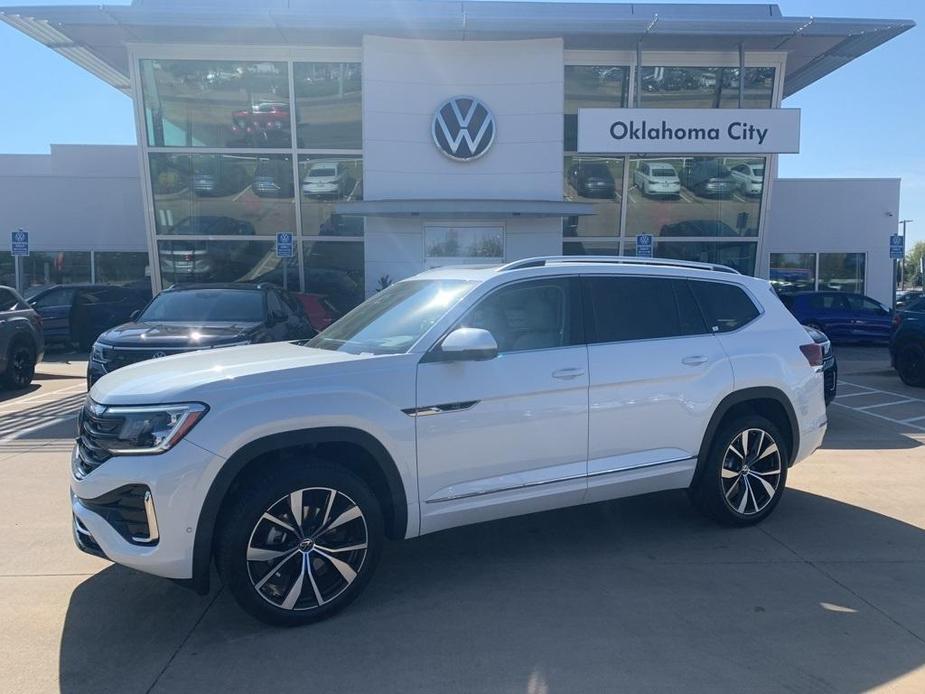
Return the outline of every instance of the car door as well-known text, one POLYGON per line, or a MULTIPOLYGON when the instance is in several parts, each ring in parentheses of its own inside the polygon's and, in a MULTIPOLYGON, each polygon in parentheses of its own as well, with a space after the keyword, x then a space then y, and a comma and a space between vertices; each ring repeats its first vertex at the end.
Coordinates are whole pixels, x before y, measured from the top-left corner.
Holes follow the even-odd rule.
POLYGON ((588 412, 588 377, 587 350, 583 337, 578 278, 550 277, 519 281, 499 287, 480 299, 455 327, 483 328, 491 333, 498 345, 498 357, 483 361, 430 361, 426 355, 418 366, 416 424, 422 532, 428 532, 461 524, 581 503, 586 487, 588 412))
POLYGON ((588 275, 583 278, 590 376, 589 397, 589 425, 588 502, 689 485, 706 426, 718 402, 733 388, 732 369, 717 337, 707 328, 687 280, 665 277, 588 275))
POLYGON ((851 331, 854 338, 861 340, 871 340, 882 341, 889 338, 891 327, 891 316, 890 311, 876 301, 866 296, 855 294, 848 294, 845 298, 851 310, 851 331))
POLYGON ((837 292, 829 292, 822 295, 822 315, 826 329, 826 333, 831 339, 838 340, 853 339, 854 335, 852 322, 854 318, 853 313, 844 294, 837 292))
POLYGON ((59 287, 50 290, 36 298, 31 304, 42 317, 45 337, 51 340, 70 340, 70 319, 75 297, 75 289, 66 287, 59 287))

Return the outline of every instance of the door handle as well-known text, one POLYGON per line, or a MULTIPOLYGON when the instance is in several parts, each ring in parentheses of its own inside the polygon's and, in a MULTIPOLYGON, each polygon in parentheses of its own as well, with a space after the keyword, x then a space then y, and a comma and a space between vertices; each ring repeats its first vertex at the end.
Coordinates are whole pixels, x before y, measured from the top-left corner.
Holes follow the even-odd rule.
POLYGON ((683 364, 690 366, 698 366, 703 364, 708 361, 708 357, 704 355, 693 355, 684 358, 681 360, 683 364))
POLYGON ((578 377, 584 375, 585 370, 581 368, 564 368, 554 371, 552 374, 553 378, 564 380, 570 380, 578 377))

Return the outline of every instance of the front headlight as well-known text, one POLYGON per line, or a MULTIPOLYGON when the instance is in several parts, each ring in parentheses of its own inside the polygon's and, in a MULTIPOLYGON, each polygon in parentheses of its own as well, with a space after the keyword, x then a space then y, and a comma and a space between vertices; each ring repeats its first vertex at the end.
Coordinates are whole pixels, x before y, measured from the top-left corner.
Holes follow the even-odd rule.
POLYGON ((103 350, 102 346, 98 342, 93 344, 90 357, 92 361, 99 363, 104 363, 103 350))
POLYGON ((200 403, 192 403, 146 406, 105 406, 89 401, 80 416, 81 442, 96 453, 102 453, 104 457, 118 455, 152 455, 166 452, 179 442, 198 422, 208 412, 208 407, 200 403))

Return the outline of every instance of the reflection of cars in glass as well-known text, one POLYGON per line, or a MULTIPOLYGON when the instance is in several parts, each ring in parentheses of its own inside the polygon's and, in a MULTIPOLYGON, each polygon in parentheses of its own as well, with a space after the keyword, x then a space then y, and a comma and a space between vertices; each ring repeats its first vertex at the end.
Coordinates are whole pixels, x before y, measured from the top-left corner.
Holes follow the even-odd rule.
POLYGON ((260 159, 257 165, 252 185, 252 189, 256 195, 263 197, 273 197, 288 198, 293 196, 294 192, 291 161, 280 158, 260 159))
POLYGON ((93 346, 87 372, 88 388, 104 375, 127 365, 150 359, 193 351, 255 343, 308 339, 316 334, 299 302, 288 292, 270 284, 207 284, 178 286, 164 290, 145 307, 132 315, 132 320, 101 334, 93 346))
POLYGON ((242 191, 248 184, 247 173, 242 165, 219 155, 200 155, 193 158, 192 188, 195 194, 201 196, 219 196, 230 195, 242 191))
POLYGON ((144 306, 151 296, 150 288, 137 289, 111 285, 55 285, 45 288, 30 299, 29 303, 42 318, 46 340, 50 342, 60 342, 77 345, 83 350, 88 350, 98 335, 104 331, 127 320, 132 312, 144 306))
POLYGON ((906 304, 923 295, 923 290, 919 289, 914 289, 910 290, 897 290, 895 296, 895 305, 897 309, 903 308, 906 304))
POLYGON ((737 189, 738 185, 727 168, 717 160, 704 160, 689 162, 681 171, 680 179, 684 186, 700 197, 731 197, 737 189))
POLYGON ((664 162, 649 162, 643 161, 638 164, 634 173, 634 183, 640 192, 647 196, 679 196, 681 189, 681 184, 676 171, 672 165, 664 162))
POLYGON ((594 198, 612 198, 615 193, 615 181, 612 173, 607 165, 599 162, 576 162, 569 169, 569 180, 571 185, 580 196, 594 198))
POLYGON ((761 195, 763 187, 764 173, 764 164, 760 162, 747 163, 739 164, 731 168, 730 172, 733 179, 737 182, 740 192, 744 195, 761 195))
POLYGON ((825 332, 833 342, 856 342, 867 341, 884 342, 889 339, 892 320, 892 312, 874 299, 860 294, 845 292, 807 292, 780 295, 781 301, 801 323, 825 332))
POLYGON ((686 220, 676 223, 663 225, 660 232, 660 236, 665 237, 718 237, 741 236, 736 230, 719 220, 686 220))
POLYGON ((301 304, 313 329, 320 332, 329 326, 340 317, 340 313, 327 299, 324 295, 313 293, 293 293, 293 295, 301 304))
POLYGON ((311 164, 302 182, 302 190, 305 195, 315 197, 334 197, 341 198, 346 197, 353 187, 353 180, 342 162, 332 161, 319 161, 311 164))
POLYGON ((231 131, 237 135, 253 135, 268 131, 288 131, 290 126, 290 114, 288 102, 268 102, 255 103, 250 110, 235 111, 232 115, 233 126, 231 131))
MULTIPOLYGON (((217 267, 223 263, 234 261, 249 254, 251 244, 228 244, 224 242, 192 241, 170 241, 159 245, 159 260, 161 271, 165 279, 171 282, 188 281, 194 280, 205 281, 212 279, 217 267), (229 248, 237 249, 232 252, 229 248)), ((209 235, 254 236, 256 232, 251 223, 226 216, 210 216, 204 215, 187 217, 170 229, 169 235, 209 235)))

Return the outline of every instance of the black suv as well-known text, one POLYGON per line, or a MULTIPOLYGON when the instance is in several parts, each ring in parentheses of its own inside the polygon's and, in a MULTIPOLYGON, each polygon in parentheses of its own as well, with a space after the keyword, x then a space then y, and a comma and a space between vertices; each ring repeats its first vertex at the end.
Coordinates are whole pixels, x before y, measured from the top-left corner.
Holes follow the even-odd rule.
POLYGON ((889 344, 891 364, 905 384, 917 387, 925 387, 925 296, 919 296, 910 300, 894 312, 889 344))
POLYGON ((103 333, 93 346, 87 372, 88 387, 105 374, 132 363, 191 351, 256 343, 308 339, 316 334, 309 321, 300 302, 287 291, 268 283, 251 284, 234 283, 230 284, 202 284, 174 286, 161 292, 141 311, 132 316, 132 321, 103 333))

